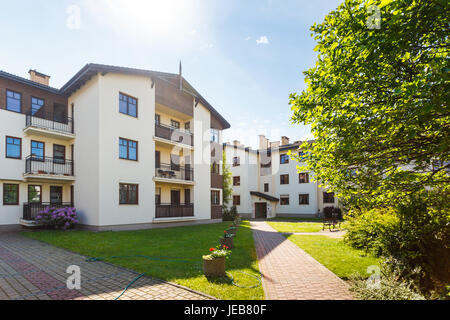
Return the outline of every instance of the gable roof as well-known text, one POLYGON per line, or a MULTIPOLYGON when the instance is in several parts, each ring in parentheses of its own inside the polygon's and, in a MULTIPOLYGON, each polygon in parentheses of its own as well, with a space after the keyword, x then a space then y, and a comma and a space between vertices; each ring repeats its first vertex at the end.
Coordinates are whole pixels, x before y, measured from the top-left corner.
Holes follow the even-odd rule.
MULTIPOLYGON (((179 75, 176 74, 140 69, 107 65, 90 63, 86 65, 78 72, 60 89, 61 93, 65 94, 66 96, 70 96, 89 80, 98 73, 106 74, 107 73, 116 73, 149 76, 153 81, 158 80, 167 82, 174 86, 178 87, 179 75)), ((183 91, 197 99, 219 120, 225 129, 232 127, 209 102, 185 79, 183 77, 183 91)))

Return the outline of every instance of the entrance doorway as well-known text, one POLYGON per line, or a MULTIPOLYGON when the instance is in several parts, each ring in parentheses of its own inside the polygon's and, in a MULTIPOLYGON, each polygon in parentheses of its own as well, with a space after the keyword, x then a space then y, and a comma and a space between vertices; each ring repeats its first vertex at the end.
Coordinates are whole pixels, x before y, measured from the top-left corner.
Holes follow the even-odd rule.
POLYGON ((255 203, 255 218, 265 218, 263 219, 267 218, 267 203, 263 202, 265 203, 255 203))

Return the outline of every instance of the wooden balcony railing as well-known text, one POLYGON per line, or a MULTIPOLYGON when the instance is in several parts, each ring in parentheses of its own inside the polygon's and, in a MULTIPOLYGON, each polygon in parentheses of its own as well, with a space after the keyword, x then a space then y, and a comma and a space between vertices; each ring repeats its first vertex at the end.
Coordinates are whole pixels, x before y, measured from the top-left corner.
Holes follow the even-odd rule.
POLYGON ((155 123, 155 136, 160 138, 174 142, 179 143, 186 145, 193 146, 193 134, 190 132, 186 130, 182 130, 178 128, 173 127, 161 124, 162 123, 155 123))
POLYGON ((73 119, 64 115, 60 115, 48 112, 39 111, 34 114, 28 113, 26 116, 26 127, 35 127, 63 133, 69 133, 73 134, 74 130, 73 119))
POLYGON ((222 205, 221 207, 221 205, 211 205, 211 219, 222 219, 223 215, 222 205))
POLYGON ((70 208, 74 206, 73 203, 24 203, 23 206, 23 219, 29 221, 34 221, 40 212, 45 210, 48 208, 56 208, 56 209, 69 207, 70 208))
POLYGON ((156 218, 165 218, 186 217, 193 217, 194 215, 194 208, 193 204, 157 204, 156 207, 156 218))
POLYGON ((219 174, 211 172, 211 188, 215 188, 222 189, 223 187, 223 176, 219 174))
POLYGON ((176 179, 178 180, 193 181, 194 177, 194 172, 191 166, 182 166, 175 164, 168 164, 160 163, 156 164, 155 173, 158 178, 176 179))
POLYGON ((45 174, 65 176, 74 176, 73 165, 73 161, 65 159, 59 158, 41 157, 33 155, 26 157, 25 168, 25 174, 45 174))

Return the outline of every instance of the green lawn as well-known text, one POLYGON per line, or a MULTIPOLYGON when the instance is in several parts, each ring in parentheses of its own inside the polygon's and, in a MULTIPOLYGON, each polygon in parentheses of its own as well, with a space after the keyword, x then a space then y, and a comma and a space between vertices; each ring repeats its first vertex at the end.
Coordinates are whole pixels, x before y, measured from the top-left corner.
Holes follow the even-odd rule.
POLYGON ((311 222, 316 222, 314 221, 320 222, 324 219, 320 218, 318 218, 312 217, 313 218, 296 217, 276 217, 272 218, 268 218, 267 221, 292 221, 311 222))
MULTIPOLYGON (((264 299, 264 293, 261 286, 251 289, 240 288, 232 285, 228 279, 207 279, 202 272, 202 255, 209 254, 209 248, 217 246, 221 235, 231 222, 226 222, 219 224, 212 224, 182 227, 134 231, 114 232, 103 232, 71 231, 67 232, 57 231, 27 232, 23 233, 24 236, 39 240, 91 257, 102 257, 140 255, 155 257, 155 260, 132 257, 132 258, 105 259, 105 261, 125 267, 143 273, 180 284, 216 297, 220 299, 240 300, 245 299, 264 299)), ((248 286, 255 284, 256 280, 239 272, 244 272, 260 276, 259 272, 251 229, 248 222, 242 222, 235 239, 235 246, 227 263, 227 269, 240 285, 248 286)))
POLYGON ((317 232, 323 229, 323 224, 318 222, 277 222, 267 221, 267 222, 271 227, 280 232, 288 233, 311 232, 317 232))
POLYGON ((354 249, 344 243, 342 239, 331 238, 326 236, 316 235, 291 235, 286 237, 295 244, 304 250, 314 258, 321 263, 331 271, 344 280, 348 280, 351 275, 357 272, 364 277, 371 276, 366 273, 367 267, 371 265, 379 265, 379 259, 369 255, 365 256, 363 251, 354 249))

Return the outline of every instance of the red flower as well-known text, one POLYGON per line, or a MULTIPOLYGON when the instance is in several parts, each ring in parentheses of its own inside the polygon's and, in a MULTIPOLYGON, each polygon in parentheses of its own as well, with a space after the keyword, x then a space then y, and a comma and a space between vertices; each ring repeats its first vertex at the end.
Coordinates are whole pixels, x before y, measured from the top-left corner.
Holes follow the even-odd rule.
POLYGON ((229 249, 229 247, 225 245, 223 246, 225 249, 229 249))
POLYGON ((208 251, 212 252, 216 250, 214 248, 209 248, 211 249, 208 251))

